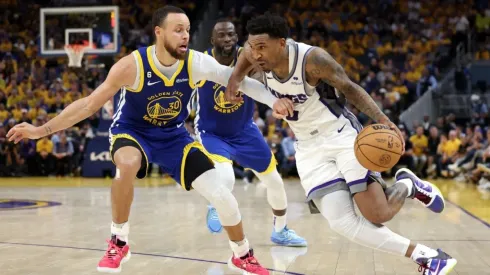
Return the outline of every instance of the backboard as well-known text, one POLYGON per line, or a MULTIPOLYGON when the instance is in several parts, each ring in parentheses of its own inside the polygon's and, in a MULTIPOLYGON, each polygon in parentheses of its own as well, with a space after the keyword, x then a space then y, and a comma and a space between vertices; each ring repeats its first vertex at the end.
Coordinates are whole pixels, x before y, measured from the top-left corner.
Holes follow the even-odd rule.
POLYGON ((90 48, 85 51, 85 54, 103 55, 108 54, 114 54, 119 51, 120 39, 118 36, 119 32, 119 8, 116 6, 101 6, 97 7, 75 7, 53 8, 40 8, 40 54, 46 56, 50 56, 67 55, 63 47, 67 44, 86 44, 90 48))

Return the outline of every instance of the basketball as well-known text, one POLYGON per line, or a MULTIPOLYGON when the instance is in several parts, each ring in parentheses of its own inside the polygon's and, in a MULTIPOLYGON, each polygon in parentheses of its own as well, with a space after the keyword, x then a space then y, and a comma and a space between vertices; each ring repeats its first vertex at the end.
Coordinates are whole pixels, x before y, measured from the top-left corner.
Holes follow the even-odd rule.
POLYGON ((403 151, 402 145, 402 141, 395 131, 391 130, 388 126, 381 124, 375 124, 366 127, 359 133, 355 141, 354 147, 355 155, 360 164, 367 169, 372 171, 381 172, 391 169, 399 160, 403 151))

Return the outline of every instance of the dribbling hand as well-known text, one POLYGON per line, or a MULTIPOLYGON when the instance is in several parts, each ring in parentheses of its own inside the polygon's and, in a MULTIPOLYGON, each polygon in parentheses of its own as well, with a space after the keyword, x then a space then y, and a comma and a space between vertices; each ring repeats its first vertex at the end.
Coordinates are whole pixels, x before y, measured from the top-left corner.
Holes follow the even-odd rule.
POLYGON ((405 140, 402 133, 398 127, 393 122, 388 119, 384 120, 377 121, 379 122, 377 123, 383 124, 389 127, 390 127, 390 129, 396 132, 400 139, 402 143, 402 146, 403 150, 402 155, 405 151, 405 140))
POLYGON ((8 131, 7 136, 8 140, 17 144, 21 140, 26 138, 31 139, 38 139, 42 137, 42 129, 38 127, 36 127, 28 123, 24 122, 15 126, 11 129, 8 131))

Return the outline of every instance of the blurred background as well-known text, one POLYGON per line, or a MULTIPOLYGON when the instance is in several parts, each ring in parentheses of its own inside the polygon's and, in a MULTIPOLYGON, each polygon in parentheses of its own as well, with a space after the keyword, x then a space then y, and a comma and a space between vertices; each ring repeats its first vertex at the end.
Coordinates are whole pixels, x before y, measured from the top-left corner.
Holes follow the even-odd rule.
MULTIPOLYGON (((209 47, 212 27, 218 18, 226 17, 236 24, 240 45, 246 40, 245 26, 248 19, 267 10, 284 16, 290 25, 290 37, 298 41, 324 48, 343 66, 351 79, 364 87, 380 107, 402 130, 406 138, 407 150, 396 167, 408 167, 424 178, 453 178, 458 181, 479 184, 480 188, 490 190, 490 183, 486 178, 490 171, 490 128, 488 128, 490 71, 490 6, 487 0, 461 1, 430 1, 382 0, 376 1, 296 0, 270 1, 264 0, 156 1, 64 0, 42 1, 0 0, 0 177, 32 176, 85 177, 110 177, 115 173, 108 150, 108 131, 111 121, 111 106, 107 106, 95 115, 67 130, 36 141, 23 141, 16 146, 4 139, 7 131, 17 123, 26 122, 41 126, 74 100, 89 95, 104 79, 112 64, 135 49, 152 43, 151 15, 154 10, 166 4, 182 7, 191 19, 191 48, 201 51, 209 47), (67 56, 63 48, 67 44, 83 44, 91 39, 94 46, 86 52, 80 68, 69 68, 67 56), (69 13, 62 9, 67 7, 77 13, 69 13)), ((278 160, 278 168, 284 177, 296 177, 294 135, 285 122, 274 119, 266 106, 257 103, 254 119, 278 160)), ((253 183, 253 174, 235 163, 236 177, 253 183)), ((367 116, 352 107, 353 112, 364 125, 373 123, 367 116)), ((152 177, 165 177, 155 165, 150 168, 152 177)), ((194 135, 192 114, 185 126, 194 135)), ((390 170, 385 176, 392 177, 390 170)))

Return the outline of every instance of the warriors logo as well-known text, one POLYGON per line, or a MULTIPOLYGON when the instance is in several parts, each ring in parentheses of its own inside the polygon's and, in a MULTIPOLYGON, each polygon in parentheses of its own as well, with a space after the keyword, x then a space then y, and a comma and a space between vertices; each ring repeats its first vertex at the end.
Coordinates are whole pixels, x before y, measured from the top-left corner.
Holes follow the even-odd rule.
POLYGON ((225 87, 224 87, 219 84, 215 84, 213 87, 214 93, 214 98, 215 104, 214 109, 219 112, 222 113, 232 113, 239 109, 243 104, 243 102, 242 102, 235 104, 226 101, 225 96, 225 87))
POLYGON ((8 199, 0 199, 0 211, 9 210, 33 209, 37 208, 41 208, 60 205, 61 203, 57 202, 45 201, 30 200, 8 199))
POLYGON ((144 116, 144 120, 145 120, 152 124, 157 126, 161 126, 167 124, 171 120, 176 118, 181 113, 182 109, 182 103, 181 98, 183 95, 181 92, 175 91, 173 92, 167 92, 159 93, 155 95, 148 98, 149 103, 147 105, 147 115, 144 116))

